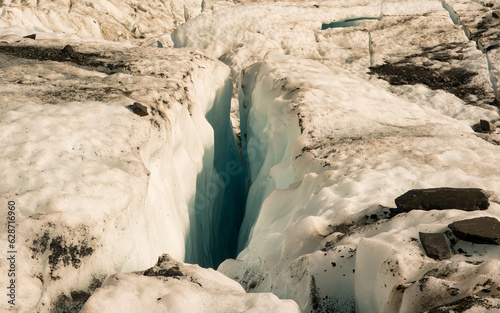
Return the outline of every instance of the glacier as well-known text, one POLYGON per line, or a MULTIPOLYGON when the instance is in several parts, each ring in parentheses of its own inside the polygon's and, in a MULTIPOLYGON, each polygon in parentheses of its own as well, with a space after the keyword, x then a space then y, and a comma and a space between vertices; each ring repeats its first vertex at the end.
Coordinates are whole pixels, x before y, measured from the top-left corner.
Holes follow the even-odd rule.
POLYGON ((229 120, 229 112, 232 83, 228 78, 229 70, 223 64, 197 50, 172 50, 140 47, 134 48, 98 43, 72 43, 73 54, 64 53, 68 49, 57 40, 48 39, 38 44, 18 36, 15 45, 2 45, 2 144, 2 202, 14 201, 20 204, 18 233, 19 255, 26 263, 19 264, 19 309, 26 310, 48 308, 72 290, 88 293, 88 289, 100 282, 106 274, 117 270, 126 272, 146 268, 162 253, 167 252, 177 259, 186 260, 214 267, 224 259, 235 255, 237 234, 243 212, 235 209, 244 203, 244 190, 238 180, 241 176, 238 156, 229 120), (149 111, 141 118, 126 107, 140 102, 149 111), (70 59, 65 62, 56 62, 59 58, 70 59), (220 232, 207 231, 213 227, 220 232))
MULTIPOLYGON (((460 240, 448 227, 453 222, 480 217, 500 218, 499 131, 482 130, 479 123, 500 126, 498 84, 500 4, 491 0, 380 0, 373 1, 161 0, 146 3, 124 0, 73 1, 57 0, 33 1, 0 0, 0 197, 1 213, 7 215, 8 202, 16 202, 16 306, 2 300, 0 309, 18 312, 431 312, 500 312, 500 255, 496 246, 460 240), (467 211, 455 209, 397 211, 395 199, 409 190, 443 187, 482 189, 490 202, 487 210, 467 211), (439 261, 427 256, 419 233, 442 233, 452 256, 439 261)), ((9 267, 8 248, 1 248, 0 269, 6 274, 9 267)), ((0 246, 8 247, 8 224, 1 223, 0 246)))

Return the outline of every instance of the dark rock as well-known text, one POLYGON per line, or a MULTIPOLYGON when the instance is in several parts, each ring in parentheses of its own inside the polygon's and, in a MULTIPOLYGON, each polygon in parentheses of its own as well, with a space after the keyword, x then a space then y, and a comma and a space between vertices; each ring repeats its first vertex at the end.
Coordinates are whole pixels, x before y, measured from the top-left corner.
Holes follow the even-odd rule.
POLYGON ((448 245, 446 241, 444 233, 424 233, 420 232, 419 237, 425 252, 428 257, 438 260, 449 259, 451 255, 448 245))
POLYGON ((71 55, 75 54, 75 52, 74 48, 70 45, 66 45, 62 50, 62 53, 69 55, 71 55))
POLYGON ((498 11, 493 11, 492 14, 493 17, 496 18, 500 18, 500 11, 496 10, 498 11))
POLYGON ((24 38, 31 39, 35 40, 36 38, 36 34, 31 34, 23 37, 24 38))
POLYGON ((166 269, 162 269, 158 271, 158 276, 172 277, 177 276, 184 276, 184 274, 177 268, 171 267, 173 268, 166 269))
POLYGON ((75 290, 70 292, 70 294, 73 301, 82 302, 83 302, 87 301, 91 294, 89 292, 82 290, 75 290))
POLYGON ((160 276, 169 277, 184 276, 184 275, 180 270, 178 267, 174 267, 166 269, 158 269, 156 272, 153 267, 146 270, 143 275, 146 276, 160 276))
POLYGON ((148 113, 148 108, 140 103, 139 102, 135 102, 135 103, 127 107, 128 108, 134 113, 142 117, 142 116, 146 116, 150 113, 148 113))
POLYGON ((144 272, 144 276, 155 276, 157 275, 153 269, 154 268, 150 268, 148 269, 144 272))
POLYGON ((456 209, 468 211, 481 210, 486 210, 489 206, 488 196, 480 189, 474 188, 444 188, 417 189, 411 190, 395 199, 397 209, 393 209, 397 213, 408 212, 412 210, 435 210, 456 209))
POLYGON ((493 132, 497 129, 496 128, 491 122, 484 120, 480 120, 480 122, 479 124, 482 132, 493 132))
POLYGON ((475 243, 482 244, 495 244, 500 245, 500 221, 494 218, 490 217, 481 217, 477 218, 458 221, 453 223, 448 226, 453 232, 456 237, 463 240, 475 243))

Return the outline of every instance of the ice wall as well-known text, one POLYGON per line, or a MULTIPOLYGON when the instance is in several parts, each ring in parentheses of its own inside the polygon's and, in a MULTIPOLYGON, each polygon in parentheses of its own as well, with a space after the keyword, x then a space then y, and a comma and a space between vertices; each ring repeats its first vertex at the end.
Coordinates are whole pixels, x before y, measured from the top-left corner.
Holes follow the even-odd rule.
POLYGON ((225 81, 224 88, 217 93, 213 106, 206 114, 206 119, 214 128, 213 134, 214 144, 206 149, 203 158, 203 168, 197 176, 196 183, 197 190, 193 208, 190 212, 190 231, 186 241, 186 262, 198 264, 202 266, 216 268, 223 260, 236 256, 237 240, 240 227, 243 216, 246 192, 243 180, 243 173, 229 117, 232 92, 232 81, 229 79, 225 81))
POLYGON ((246 184, 249 188, 248 199, 245 210, 245 216, 239 236, 239 252, 246 247, 248 238, 259 214, 263 202, 273 190, 286 188, 293 181, 295 170, 291 165, 292 154, 296 152, 294 146, 295 139, 301 134, 298 119, 293 110, 291 95, 282 95, 283 91, 276 87, 276 78, 267 64, 260 63, 245 70, 239 93, 240 108, 243 164, 246 180, 246 184))

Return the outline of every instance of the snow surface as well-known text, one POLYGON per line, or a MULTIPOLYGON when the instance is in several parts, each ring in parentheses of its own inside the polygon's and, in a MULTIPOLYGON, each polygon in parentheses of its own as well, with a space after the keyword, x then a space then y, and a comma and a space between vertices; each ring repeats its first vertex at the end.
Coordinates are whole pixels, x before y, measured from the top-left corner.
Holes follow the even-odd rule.
POLYGON ((0 27, 15 26, 30 30, 39 34, 48 33, 74 34, 82 38, 93 38, 104 39, 113 41, 157 37, 164 46, 171 46, 171 41, 168 35, 178 26, 187 20, 201 13, 203 1, 199 0, 168 1, 160 0, 149 1, 145 3, 140 1, 110 0, 87 1, 59 0, 28 1, 2 0, 0 4, 0 27))
MULTIPOLYGON (((446 186, 455 187, 475 187, 495 191, 499 189, 498 148, 477 137, 466 122, 453 119, 433 109, 407 101, 341 70, 333 70, 313 61, 271 54, 262 61, 246 69, 241 84, 240 94, 242 133, 248 138, 242 154, 246 157, 250 187, 245 217, 240 234, 240 246, 243 250, 235 261, 225 261, 218 269, 241 281, 247 289, 258 291, 272 291, 281 297, 295 299, 304 312, 350 312, 355 307, 361 312, 389 312, 388 304, 397 286, 420 278, 438 263, 423 255, 418 242, 413 243, 411 238, 418 238, 418 232, 445 231, 448 224, 463 217, 464 213, 452 210, 438 213, 418 211, 350 230, 345 237, 336 230, 337 225, 358 223, 364 217, 394 206, 394 199, 409 189, 446 186), (398 259, 400 266, 387 272, 383 266, 398 259)), ((498 215, 500 206, 494 202, 487 212, 467 214, 467 216, 498 215)), ((481 257, 482 261, 499 258, 497 248, 485 249, 489 252, 481 257)), ((413 301, 412 307, 403 310, 413 311, 424 304, 415 300, 417 294, 406 295, 413 301)), ((451 261, 463 262, 463 256, 457 255, 451 261)), ((476 107, 477 113, 485 111, 476 107)))
MULTIPOLYGON (((0 178, 1 213, 12 198, 19 204, 18 227, 19 259, 18 312, 78 311, 91 294, 82 312, 164 312, 298 312, 294 300, 303 312, 424 312, 434 310, 476 312, 500 312, 499 248, 457 241, 446 225, 462 219, 484 216, 500 217, 500 134, 477 134, 471 128, 483 118, 499 126, 498 103, 499 60, 498 20, 493 13, 500 5, 489 0, 269 1, 155 1, 144 4, 132 1, 0 1, 0 178), (456 210, 410 212, 390 217, 395 198, 413 188, 446 187, 478 187, 488 191, 491 205, 487 211, 467 212, 456 210), (418 238, 418 232, 446 232, 453 254, 450 260, 438 261, 426 257, 418 238), (186 276, 162 278, 141 275, 165 252, 186 276), (148 116, 140 117, 126 108, 137 101, 148 107, 148 116), (78 54, 60 54, 65 44, 71 44, 78 54), (215 267, 238 251, 215 271, 186 263, 215 267), (37 33, 37 41, 20 37, 37 33), (69 58, 53 60, 55 54, 69 58)), ((7 272, 6 250, 1 251, 0 268, 7 272)), ((6 225, 2 225, 0 245, 7 246, 6 225)))
MULTIPOLYGON (((29 47, 33 57, 47 49, 60 52, 67 41, 23 39, 17 36, 17 42, 9 45, 15 53, 1 53, 1 167, 2 184, 0 188, 3 209, 11 199, 20 204, 17 220, 19 271, 18 308, 20 312, 50 308, 57 300, 75 290, 87 291, 108 273, 140 270, 149 267, 160 254, 167 252, 177 259, 188 259, 209 265, 235 254, 238 213, 223 209, 225 204, 235 208, 241 183, 233 183, 239 176, 234 174, 222 185, 218 184, 220 163, 229 164, 228 145, 233 141, 233 163, 238 159, 229 120, 229 109, 232 84, 228 79, 229 69, 219 62, 199 51, 188 49, 129 48, 115 44, 71 42, 76 52, 85 56, 91 65, 16 57, 29 47), (139 117, 126 108, 137 101, 148 107, 149 116, 139 117), (215 233, 206 234, 206 228, 219 228, 222 235, 233 237, 233 245, 220 236, 221 243, 214 239, 215 233), (214 131, 209 121, 217 126, 214 131)), ((2 224, 2 243, 6 245, 7 236, 6 225, 2 224)), ((4 249, 1 267, 8 266, 4 249)), ((238 173, 238 165, 230 168, 238 173)))
POLYGON ((125 274, 119 273, 108 276, 102 285, 79 312, 86 313, 98 312, 105 308, 107 312, 165 312, 198 312, 203 313, 214 312, 241 312, 256 313, 263 312, 290 313, 301 312, 296 303, 291 300, 280 300, 275 295, 268 293, 257 294, 245 292, 241 285, 215 270, 202 268, 197 265, 190 265, 171 260, 161 262, 161 267, 153 267, 160 269, 176 267, 182 274, 181 276, 152 278, 133 273, 125 274))

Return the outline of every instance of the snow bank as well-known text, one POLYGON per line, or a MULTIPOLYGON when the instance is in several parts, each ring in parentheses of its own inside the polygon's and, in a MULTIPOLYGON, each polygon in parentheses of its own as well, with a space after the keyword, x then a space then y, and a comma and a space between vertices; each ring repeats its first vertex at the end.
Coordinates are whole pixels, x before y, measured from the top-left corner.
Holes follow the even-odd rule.
MULTIPOLYGON (((18 43, 1 43, 0 130, 0 175, 2 182, 0 193, 2 216, 7 214, 7 201, 17 202, 17 311, 48 311, 55 305, 59 308, 78 307, 110 272, 141 270, 151 266, 159 255, 166 252, 181 260, 197 241, 189 241, 190 234, 215 240, 202 229, 195 229, 193 218, 197 213, 196 194, 201 192, 198 176, 213 170, 218 141, 228 146, 233 138, 232 134, 213 129, 208 120, 214 121, 213 112, 220 114, 215 121, 229 123, 229 102, 226 94, 231 94, 231 83, 227 81, 230 70, 223 64, 199 51, 182 49, 129 48, 112 45, 84 43, 65 48, 65 41, 18 39, 18 43), (146 108, 146 115, 141 117, 129 109, 136 101, 146 108)), ((209 223, 220 224, 218 208, 212 202, 221 200, 217 196, 206 201, 206 206, 218 209, 203 213, 214 215, 209 223)), ((0 245, 7 247, 7 225, 2 223, 0 245)), ((6 272, 9 265, 3 248, 0 268, 6 272)), ((231 188, 221 186, 220 195, 233 192, 231 188)), ((210 255, 211 246, 205 243, 201 250, 210 255)), ((2 300, 1 307, 7 311, 7 302, 2 300)), ((232 219, 225 217, 222 222, 229 223, 232 219)))
MULTIPOLYGON (((243 250, 236 259, 224 262, 218 269, 239 281, 249 291, 271 291, 281 297, 295 299, 303 311, 328 312, 379 312, 414 311, 419 307, 420 295, 412 291, 399 298, 394 296, 400 285, 421 279, 430 271, 443 266, 425 256, 418 242, 418 232, 445 231, 448 224, 466 216, 500 216, 500 206, 493 202, 487 211, 470 213, 453 210, 438 212, 416 211, 391 218, 383 212, 394 206, 394 199, 410 189, 447 186, 456 187, 476 187, 499 192, 499 148, 477 137, 466 122, 451 118, 444 104, 439 111, 400 98, 382 88, 339 69, 330 69, 316 62, 270 54, 264 60, 244 70, 240 91, 240 103, 244 164, 250 187, 245 218, 240 235, 240 246, 243 250), (370 220, 373 215, 383 217, 380 221, 370 220)), ((483 264, 498 257, 494 248, 483 245, 474 260, 483 264)), ((465 261, 464 256, 457 253, 448 263, 454 266, 465 261)), ((470 107, 479 116, 493 112, 476 107, 470 107)), ((475 292, 461 290, 459 298, 475 292)), ((460 279, 446 276, 448 280, 460 283, 460 279)), ((441 293, 438 287, 428 295, 441 293)))
POLYGON ((300 311, 297 305, 291 300, 279 300, 276 296, 269 293, 250 294, 245 292, 239 284, 213 269, 205 269, 198 266, 177 262, 163 254, 156 266, 145 272, 125 274, 118 273, 108 276, 100 289, 95 292, 82 309, 81 313, 90 313, 99 311, 114 312, 182 312, 218 313, 223 312, 261 312, 292 313, 300 311))

